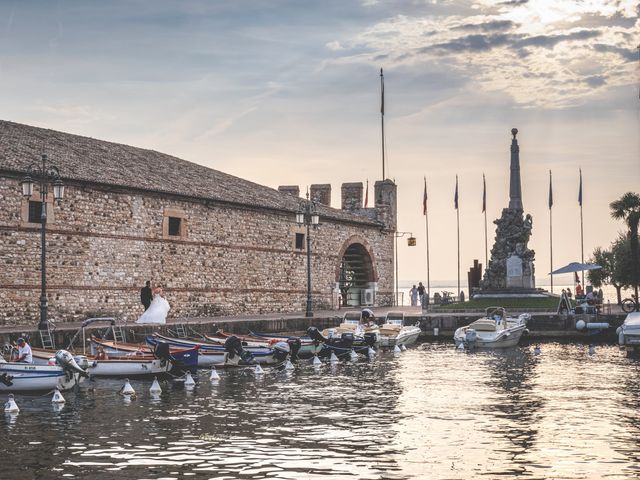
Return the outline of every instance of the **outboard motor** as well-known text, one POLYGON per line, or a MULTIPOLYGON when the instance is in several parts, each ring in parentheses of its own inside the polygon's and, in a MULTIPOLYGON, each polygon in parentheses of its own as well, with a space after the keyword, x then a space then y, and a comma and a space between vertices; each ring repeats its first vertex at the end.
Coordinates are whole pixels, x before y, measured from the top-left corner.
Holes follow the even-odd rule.
POLYGON ((312 326, 307 329, 307 335, 317 344, 321 343, 325 343, 327 340, 327 338, 323 336, 321 332, 315 327, 312 326))
POLYGON ((66 370, 72 371, 80 374, 81 376, 88 377, 88 373, 78 365, 74 358, 68 351, 64 350, 58 350, 55 355, 56 360, 58 364, 66 370))
POLYGON ((352 333, 346 332, 348 333, 343 333, 341 336, 340 347, 345 348, 351 348, 354 342, 355 338, 353 333, 352 333))
POLYGON ((302 345, 300 338, 296 337, 291 337, 287 339, 288 346, 289 344, 290 350, 291 360, 295 360, 298 358, 297 356, 300 349, 302 345))
POLYGON ((168 343, 164 342, 159 342, 154 346, 154 350, 153 352, 155 357, 159 359, 167 361, 171 361, 170 347, 168 343))
POLYGON ((289 354, 291 350, 289 344, 283 341, 282 342, 278 342, 273 345, 272 348, 274 351, 274 358, 279 362, 284 361, 289 354))
POLYGON ((377 334, 374 332, 366 332, 368 333, 364 333, 364 341, 367 346, 371 347, 375 346, 375 345, 377 341, 377 334))
POLYGON ((473 348, 477 339, 477 334, 476 330, 472 329, 468 329, 465 334, 465 338, 464 342, 469 348, 473 348))
POLYGON ((226 352, 228 352, 230 360, 233 359, 236 355, 240 357, 241 360, 247 363, 253 363, 254 359, 252 354, 242 348, 242 341, 237 337, 232 335, 225 340, 224 348, 226 352))

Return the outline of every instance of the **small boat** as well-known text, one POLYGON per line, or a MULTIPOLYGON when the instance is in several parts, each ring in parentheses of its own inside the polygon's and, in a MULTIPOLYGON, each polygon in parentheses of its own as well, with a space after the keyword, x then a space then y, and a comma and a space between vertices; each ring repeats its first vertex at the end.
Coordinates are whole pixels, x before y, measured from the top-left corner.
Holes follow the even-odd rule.
MULTIPOLYGON (((263 333, 250 332, 250 334, 245 336, 236 335, 242 342, 243 346, 250 347, 258 347, 269 348, 273 345, 279 342, 286 342, 290 345, 292 359, 298 358, 305 359, 311 358, 322 350, 321 342, 317 339, 312 338, 308 335, 304 336, 288 336, 263 333)), ((219 331, 214 335, 210 336, 206 334, 205 338, 213 343, 223 343, 230 336, 235 334, 219 331)))
POLYGON ((71 354, 63 350, 54 353, 57 363, 52 365, 42 365, 12 362, 0 362, 0 392, 44 392, 56 389, 64 391, 72 388, 83 381, 87 374, 75 361, 71 354))
POLYGON ((628 313, 622 325, 617 330, 619 344, 629 353, 638 353, 640 350, 640 312, 633 312, 628 313))
POLYGON ((454 340, 457 347, 462 345, 466 348, 504 348, 516 346, 519 342, 526 329, 526 322, 532 317, 526 313, 516 317, 508 317, 503 307, 490 307, 486 309, 486 315, 467 326, 461 327, 456 330, 454 334, 454 340))
POLYGON ((405 317, 403 312, 388 312, 385 318, 385 323, 378 329, 379 343, 380 347, 385 348, 392 348, 403 345, 406 346, 414 344, 417 340, 421 332, 419 321, 414 325, 407 325, 405 322, 405 317))

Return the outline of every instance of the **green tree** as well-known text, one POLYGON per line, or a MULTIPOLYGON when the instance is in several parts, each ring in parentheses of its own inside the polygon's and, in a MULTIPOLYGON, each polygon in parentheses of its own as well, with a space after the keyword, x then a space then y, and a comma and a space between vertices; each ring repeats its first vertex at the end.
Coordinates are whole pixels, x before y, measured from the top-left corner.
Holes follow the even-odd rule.
MULTIPOLYGON (((640 283, 640 265, 638 237, 638 230, 640 222, 640 195, 632 192, 627 192, 619 199, 610 203, 611 215, 614 219, 619 219, 624 220, 628 228, 628 239, 631 251, 632 282, 635 293, 636 299, 638 299, 638 287, 640 283)), ((640 305, 636 301, 636 311, 640 305)))
POLYGON ((616 289, 617 295, 617 302, 621 305, 621 289, 629 287, 633 285, 633 270, 631 266, 631 250, 628 236, 624 234, 620 234, 619 238, 610 245, 609 249, 596 248, 588 262, 600 265, 601 269, 588 271, 587 275, 590 283, 599 289, 602 285, 611 285, 616 289))

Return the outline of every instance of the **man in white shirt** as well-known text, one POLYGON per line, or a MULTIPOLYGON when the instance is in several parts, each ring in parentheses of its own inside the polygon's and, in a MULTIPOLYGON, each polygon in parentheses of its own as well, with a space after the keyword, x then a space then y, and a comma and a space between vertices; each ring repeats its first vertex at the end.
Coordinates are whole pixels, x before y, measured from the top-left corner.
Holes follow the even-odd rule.
POLYGON ((33 361, 32 356, 32 352, 30 347, 23 338, 18 338, 17 343, 18 347, 18 357, 15 362, 27 363, 31 364, 33 361))

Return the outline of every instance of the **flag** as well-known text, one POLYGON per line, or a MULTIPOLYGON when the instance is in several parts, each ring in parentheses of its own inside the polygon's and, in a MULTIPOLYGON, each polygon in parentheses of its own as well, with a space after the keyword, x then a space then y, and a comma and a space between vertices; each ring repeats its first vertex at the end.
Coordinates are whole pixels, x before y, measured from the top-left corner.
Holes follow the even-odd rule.
POLYGON ((486 210, 486 185, 485 176, 483 172, 483 195, 482 212, 484 213, 486 210))
POLYGON ((380 71, 381 83, 381 114, 384 115, 384 83, 383 70, 381 67, 380 71))
POLYGON ((364 208, 368 208, 368 180, 367 178, 366 184, 366 188, 364 204, 364 208))
POLYGON ((582 205, 582 180, 581 169, 580 167, 579 174, 579 187, 578 202, 581 207, 582 205))
POLYGON ((424 184, 423 203, 423 215, 426 215, 427 213, 427 192, 426 175, 424 178, 424 184))
POLYGON ((553 201, 552 184, 552 174, 550 169, 549 174, 549 199, 548 201, 549 209, 551 209, 553 205, 553 201))
POLYGON ((458 177, 456 174, 456 181, 454 199, 454 204, 456 211, 458 208, 458 177))

